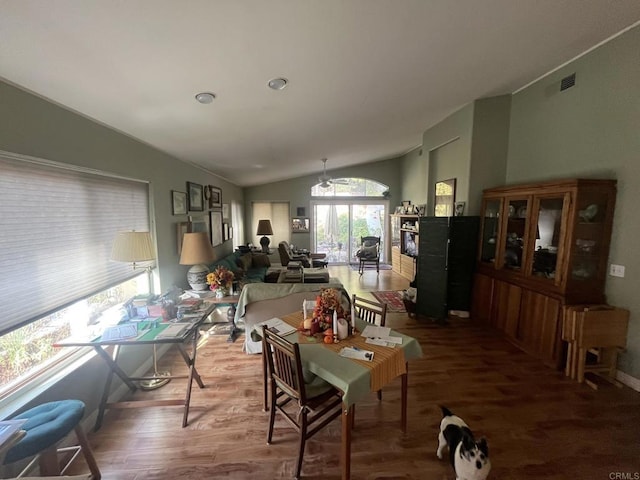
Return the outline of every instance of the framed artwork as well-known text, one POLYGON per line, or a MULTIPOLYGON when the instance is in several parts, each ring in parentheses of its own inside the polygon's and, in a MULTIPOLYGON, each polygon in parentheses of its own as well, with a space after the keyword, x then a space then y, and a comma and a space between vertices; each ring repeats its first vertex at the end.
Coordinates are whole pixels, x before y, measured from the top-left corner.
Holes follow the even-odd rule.
POLYGON ((213 185, 208 185, 205 189, 207 198, 209 202, 209 208, 218 208, 222 207, 222 200, 221 189, 217 187, 211 186, 213 185))
POLYGON ((188 206, 188 211, 204 211, 203 192, 203 186, 199 184, 191 182, 187 182, 188 206))
POLYGON ((417 206, 418 208, 418 215, 421 216, 425 216, 426 214, 426 204, 421 204, 417 206))
POLYGON ((214 247, 223 243, 223 226, 222 211, 209 211, 210 219, 211 231, 211 242, 214 247))
POLYGON ((210 231, 210 223, 209 216, 205 214, 206 215, 189 216, 191 227, 188 233, 202 232, 206 232, 208 235, 210 231))
POLYGON ((187 196, 186 192, 176 191, 172 190, 172 215, 187 215, 187 196))
POLYGON ((305 217, 306 213, 306 211, 305 207, 297 207, 297 210, 296 215, 299 217, 305 217))
POLYGON ((228 204, 222 204, 222 214, 223 220, 229 220, 230 218, 230 205, 228 204))
POLYGON ((185 233, 190 233, 191 229, 191 225, 190 222, 180 222, 176 224, 177 242, 177 253, 180 257, 182 247, 183 237, 185 233))
POLYGON ((448 216, 453 216, 454 214, 455 193, 456 185, 456 178, 437 182, 435 188, 434 215, 439 217, 448 216))
POLYGON ((226 241, 230 239, 229 234, 229 228, 230 228, 228 223, 223 223, 223 241, 226 241))
POLYGON ((291 227, 292 229, 292 233, 308 233, 309 231, 309 218, 292 218, 292 223, 291 227))
POLYGON ((455 216, 463 216, 464 214, 465 202, 455 202, 455 216))
POLYGON ((228 239, 232 239, 233 237, 233 227, 231 226, 228 227, 228 232, 229 236, 228 239))

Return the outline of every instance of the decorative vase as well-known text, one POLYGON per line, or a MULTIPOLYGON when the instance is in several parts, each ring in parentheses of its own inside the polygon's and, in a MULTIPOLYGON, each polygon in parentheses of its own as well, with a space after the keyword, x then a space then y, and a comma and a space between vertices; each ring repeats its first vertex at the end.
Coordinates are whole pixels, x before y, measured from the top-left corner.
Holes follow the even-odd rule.
POLYGON ((221 298, 225 296, 226 296, 226 291, 224 288, 220 287, 215 290, 215 297, 217 298, 221 298))

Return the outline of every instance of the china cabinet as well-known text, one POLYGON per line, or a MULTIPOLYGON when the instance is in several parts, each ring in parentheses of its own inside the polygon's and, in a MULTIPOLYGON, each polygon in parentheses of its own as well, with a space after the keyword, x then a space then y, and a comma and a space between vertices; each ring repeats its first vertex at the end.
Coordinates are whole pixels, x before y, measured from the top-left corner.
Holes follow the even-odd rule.
POLYGON ((562 306, 583 303, 605 303, 604 288, 616 193, 616 180, 570 179, 532 184, 499 187, 485 190, 483 198, 477 269, 474 281, 472 314, 475 318, 499 328, 525 350, 552 364, 559 365, 562 360, 560 332, 562 306))
POLYGON ((413 281, 416 273, 415 260, 418 253, 418 245, 419 241, 418 226, 419 216, 410 214, 391 214, 391 244, 392 270, 410 280, 413 281))

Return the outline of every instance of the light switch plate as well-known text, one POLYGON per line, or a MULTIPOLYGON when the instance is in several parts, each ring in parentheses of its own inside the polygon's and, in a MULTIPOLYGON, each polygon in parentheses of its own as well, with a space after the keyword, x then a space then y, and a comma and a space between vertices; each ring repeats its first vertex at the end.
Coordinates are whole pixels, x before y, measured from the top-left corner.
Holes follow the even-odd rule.
POLYGON ((611 264, 610 266, 610 270, 609 272, 610 276, 619 277, 623 278, 625 275, 625 267, 621 265, 611 264))

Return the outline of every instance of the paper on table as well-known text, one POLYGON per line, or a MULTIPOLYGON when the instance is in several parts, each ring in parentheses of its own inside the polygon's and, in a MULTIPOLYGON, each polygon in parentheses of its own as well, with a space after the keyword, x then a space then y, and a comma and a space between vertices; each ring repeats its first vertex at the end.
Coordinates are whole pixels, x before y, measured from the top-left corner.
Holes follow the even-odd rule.
MULTIPOLYGON (((385 341, 385 339, 379 338, 367 338, 365 342, 365 343, 380 346, 386 347, 395 348, 395 343, 391 342, 385 341)), ((386 337, 389 338, 391 337, 386 337)))
POLYGON ((383 327, 372 325, 367 325, 363 330, 361 336, 371 338, 384 337, 388 337, 391 331, 390 327, 383 327))
POLYGON ((296 329, 285 322, 281 319, 276 317, 271 319, 261 322, 255 325, 254 328, 256 331, 261 332, 263 324, 272 332, 278 335, 283 336, 287 335, 296 331, 296 329))
POLYGON ((156 338, 172 338, 180 336, 184 332, 185 328, 191 325, 191 323, 173 323, 157 335, 156 338))
POLYGON ((368 361, 372 361, 374 356, 374 352, 372 351, 358 349, 354 347, 345 347, 340 350, 339 354, 343 357, 355 359, 368 361))

